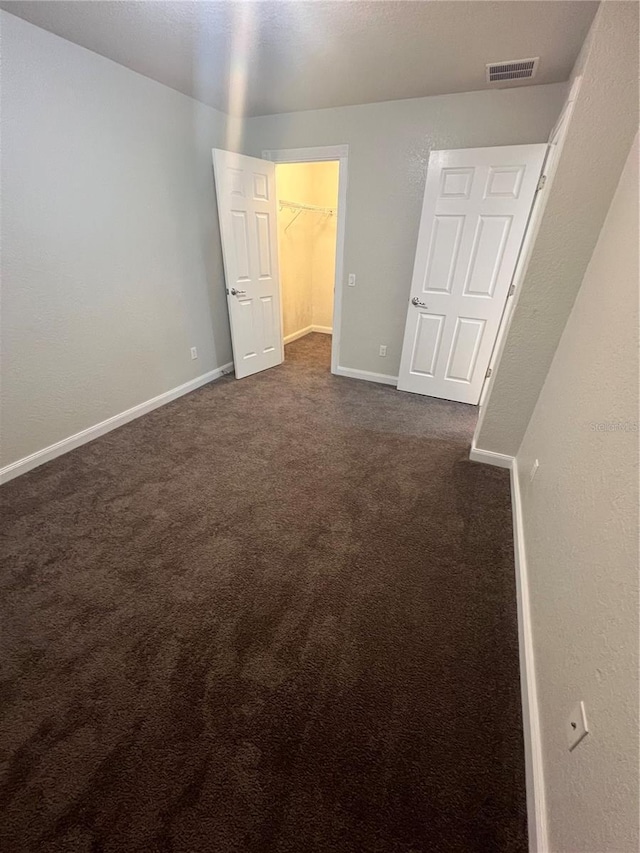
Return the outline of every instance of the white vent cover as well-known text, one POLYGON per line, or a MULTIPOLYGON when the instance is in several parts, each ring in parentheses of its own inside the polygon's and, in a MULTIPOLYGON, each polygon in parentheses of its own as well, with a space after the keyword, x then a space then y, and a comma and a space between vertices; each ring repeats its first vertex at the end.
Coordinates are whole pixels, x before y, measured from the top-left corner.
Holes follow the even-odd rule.
POLYGON ((486 66, 486 79, 488 83, 494 83, 515 80, 519 80, 530 79, 534 77, 538 67, 539 57, 523 59, 496 63, 488 63, 486 66))

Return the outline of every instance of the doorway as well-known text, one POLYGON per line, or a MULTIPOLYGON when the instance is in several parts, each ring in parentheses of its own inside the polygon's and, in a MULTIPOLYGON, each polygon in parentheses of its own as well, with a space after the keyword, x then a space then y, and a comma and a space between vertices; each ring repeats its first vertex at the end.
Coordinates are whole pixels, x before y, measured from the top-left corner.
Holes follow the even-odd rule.
MULTIPOLYGON (((262 159, 221 149, 212 149, 212 154, 227 296, 236 380, 279 365, 284 359, 284 341, 278 242, 279 211, 290 210, 290 220, 282 225, 282 232, 304 213, 312 213, 335 218, 335 238, 331 228, 324 233, 330 249, 323 252, 329 266, 334 272, 332 324, 323 330, 331 333, 331 373, 339 374, 340 328, 345 230, 348 145, 296 150, 264 151, 262 159), (324 193, 329 187, 328 204, 315 205, 284 198, 285 189, 281 195, 284 204, 279 205, 276 181, 276 164, 310 163, 320 167, 328 161, 337 161, 337 202, 331 204, 336 198, 334 162, 332 180, 317 180, 324 193)), ((331 313, 330 298, 326 298, 324 309, 325 320, 331 313)), ((292 334, 301 331, 295 317, 291 320, 292 334)), ((297 195, 299 188, 293 184, 290 188, 297 195)))
POLYGON ((336 258, 339 161, 296 162, 276 164, 276 180, 278 211, 278 245, 283 335, 285 345, 314 332, 332 336, 336 258))
POLYGON ((331 373, 338 373, 341 331, 341 313, 344 272, 344 256, 347 190, 348 144, 294 149, 263 150, 262 159, 276 163, 276 189, 278 201, 278 244, 281 269, 283 335, 285 343, 292 341, 297 332, 318 331, 331 335, 331 373), (285 301, 296 292, 287 280, 289 273, 295 269, 296 242, 300 246, 304 241, 305 233, 311 236, 311 250, 318 261, 317 281, 325 283, 318 285, 317 304, 314 315, 313 274, 311 288, 312 297, 311 322, 305 326, 305 313, 295 315, 295 310, 285 307, 285 301), (302 172, 280 171, 282 166, 292 168, 311 166, 315 171, 317 178, 305 178, 302 172), (307 197, 315 200, 305 205, 312 210, 304 210, 305 179, 316 186, 307 197))

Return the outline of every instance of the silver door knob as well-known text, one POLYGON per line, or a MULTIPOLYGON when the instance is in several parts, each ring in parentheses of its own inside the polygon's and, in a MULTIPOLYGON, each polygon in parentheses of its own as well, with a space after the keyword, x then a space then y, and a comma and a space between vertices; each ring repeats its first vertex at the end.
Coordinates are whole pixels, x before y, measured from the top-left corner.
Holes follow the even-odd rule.
POLYGON ((428 306, 417 297, 412 297, 411 302, 414 306, 424 308, 426 309, 428 306))
POLYGON ((239 290, 235 288, 231 288, 231 295, 238 296, 246 295, 246 291, 242 290, 239 290))

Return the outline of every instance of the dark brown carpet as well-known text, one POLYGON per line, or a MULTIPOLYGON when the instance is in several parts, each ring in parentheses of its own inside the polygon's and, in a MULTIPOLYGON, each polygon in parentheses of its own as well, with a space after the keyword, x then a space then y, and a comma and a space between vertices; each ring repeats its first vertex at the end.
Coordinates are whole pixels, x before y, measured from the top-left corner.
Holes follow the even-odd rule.
POLYGON ((329 338, 313 334, 289 346, 285 365, 241 382, 225 377, 3 487, 2 654, 2 768, 0 846, 7 853, 101 851, 200 853, 417 853, 421 851, 526 851, 526 824, 508 472, 470 463, 467 456, 476 411, 471 407, 404 394, 387 387, 329 375, 329 338))

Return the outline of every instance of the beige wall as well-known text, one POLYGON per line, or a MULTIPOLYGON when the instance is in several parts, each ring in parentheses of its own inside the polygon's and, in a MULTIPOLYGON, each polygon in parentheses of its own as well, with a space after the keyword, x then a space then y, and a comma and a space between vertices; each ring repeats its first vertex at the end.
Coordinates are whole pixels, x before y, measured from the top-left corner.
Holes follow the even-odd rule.
MULTIPOLYGON (((330 329, 333 321, 333 292, 335 276, 336 216, 329 217, 313 212, 305 212, 299 215, 289 229, 285 230, 295 215, 290 209, 285 209, 278 214, 278 234, 281 286, 282 290, 284 333, 285 338, 312 325, 330 329)), ((278 164, 276 168, 276 179, 279 199, 324 207, 336 207, 338 188, 338 162, 318 162, 310 163, 278 164)))
MULTIPOLYGON (((337 229, 337 216, 315 216, 311 217, 314 229, 312 282, 312 321, 314 326, 332 329, 333 315, 337 229)), ((312 163, 314 203, 318 206, 338 208, 339 162, 312 163)))
POLYGON ((231 351, 211 163, 211 147, 225 147, 225 116, 217 111, 2 11, 2 316, 0 466, 9 464, 231 361, 231 351), (200 358, 191 361, 191 346, 196 346, 200 358))
POLYGON ((551 850, 555 853, 635 853, 639 848, 638 817, 638 697, 638 140, 637 136, 517 457, 525 530, 551 850), (585 700, 591 732, 575 751, 568 753, 564 730, 567 715, 578 700, 585 700), (541 464, 533 483, 528 477, 535 458, 541 464))
POLYGON ((399 365, 429 150, 541 142, 546 140, 564 101, 566 84, 478 92, 252 118, 245 123, 245 152, 260 157, 262 150, 344 144, 349 144, 345 262, 345 274, 356 273, 357 286, 343 289, 341 350, 341 366, 397 376, 399 365), (378 356, 380 343, 388 346, 387 358, 378 356))
MULTIPOLYGON (((308 218, 302 213, 286 232, 285 230, 296 213, 288 209, 284 209, 278 213, 278 248, 281 288, 283 323, 283 333, 285 338, 312 325, 312 271, 311 266, 312 236, 308 218)), ((312 185, 311 174, 307 164, 278 164, 276 168, 276 180, 278 199, 302 202, 312 196, 312 185)))
POLYGON ((483 409, 475 442, 480 449, 516 455, 596 241, 622 169, 628 149, 638 128, 638 4, 606 1, 599 9, 576 66, 583 80, 540 228, 506 337, 502 359, 495 369, 488 397, 483 409))

